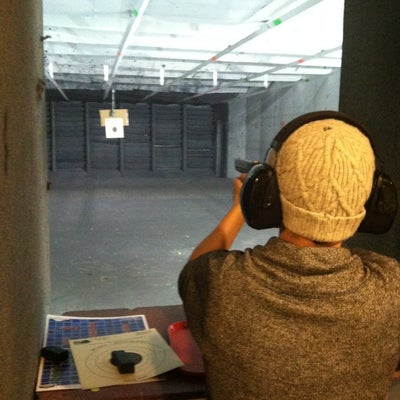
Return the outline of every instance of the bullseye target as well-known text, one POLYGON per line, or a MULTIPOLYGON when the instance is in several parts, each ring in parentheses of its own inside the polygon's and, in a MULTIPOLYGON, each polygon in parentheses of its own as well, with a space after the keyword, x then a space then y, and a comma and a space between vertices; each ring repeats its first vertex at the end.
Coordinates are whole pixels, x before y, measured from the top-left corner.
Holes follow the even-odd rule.
POLYGON ((150 329, 144 331, 108 336, 98 337, 82 340, 71 341, 70 345, 82 388, 86 389, 99 387, 133 383, 152 378, 169 370, 182 366, 182 362, 155 329, 150 329), (121 374, 118 369, 111 361, 111 352, 122 350, 128 353, 133 353, 139 355, 137 364, 135 365, 134 372, 125 374, 121 374))

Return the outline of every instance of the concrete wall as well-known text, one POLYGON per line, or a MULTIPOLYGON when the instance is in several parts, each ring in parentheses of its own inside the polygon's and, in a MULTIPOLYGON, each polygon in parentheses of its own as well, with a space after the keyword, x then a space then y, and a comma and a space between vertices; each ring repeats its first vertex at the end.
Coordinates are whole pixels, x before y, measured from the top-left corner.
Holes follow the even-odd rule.
POLYGON ((25 0, 23 1, 2 1, 0 16, 0 191, 0 219, 1 223, 0 236, 0 358, 2 365, 0 371, 0 398, 6 400, 27 400, 33 398, 43 329, 49 277, 46 175, 44 111, 43 58, 41 35, 42 29, 41 0, 25 0))
POLYGON ((246 139, 247 131, 246 120, 247 122, 246 107, 247 99, 244 97, 239 97, 229 103, 229 113, 228 118, 227 141, 226 164, 226 176, 231 177, 237 176, 237 173, 234 168, 234 158, 246 158, 246 139))
POLYGON ((322 110, 338 110, 340 81, 340 70, 335 70, 331 75, 312 77, 306 81, 291 83, 272 83, 268 89, 262 94, 257 95, 249 93, 247 97, 243 96, 229 103, 229 120, 227 170, 227 177, 233 177, 237 175, 234 169, 234 158, 239 157, 251 160, 262 160, 273 138, 284 125, 294 118, 307 112, 322 110))
MULTIPOLYGON (((373 0, 353 0, 345 2, 342 74, 340 93, 340 110, 348 113, 359 119, 369 130, 374 141, 378 156, 384 162, 379 165, 393 180, 399 192, 400 190, 400 101, 399 97, 400 87, 399 71, 400 57, 399 25, 400 1, 386 0, 378 2, 373 0)), ((352 244, 369 248, 400 259, 400 248, 399 244, 400 228, 400 215, 399 212, 392 228, 387 234, 381 235, 364 234, 356 236, 352 244)))

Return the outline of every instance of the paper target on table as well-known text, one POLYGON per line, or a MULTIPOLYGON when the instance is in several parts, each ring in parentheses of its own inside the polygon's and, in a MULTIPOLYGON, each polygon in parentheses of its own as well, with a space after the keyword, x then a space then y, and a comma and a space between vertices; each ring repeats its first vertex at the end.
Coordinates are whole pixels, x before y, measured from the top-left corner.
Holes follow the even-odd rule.
POLYGON ((113 117, 108 117, 110 118, 105 118, 105 128, 106 138, 123 138, 124 136, 124 131, 123 118, 113 117))
POLYGON ((136 383, 156 376, 168 371, 183 366, 182 362, 166 342, 161 336, 156 329, 151 329, 143 331, 132 332, 114 335, 75 340, 70 341, 70 346, 78 374, 82 389, 90 389, 108 386, 136 383), (130 373, 121 373, 111 360, 111 354, 116 351, 122 351, 139 355, 138 362, 134 368, 134 372, 130 373))

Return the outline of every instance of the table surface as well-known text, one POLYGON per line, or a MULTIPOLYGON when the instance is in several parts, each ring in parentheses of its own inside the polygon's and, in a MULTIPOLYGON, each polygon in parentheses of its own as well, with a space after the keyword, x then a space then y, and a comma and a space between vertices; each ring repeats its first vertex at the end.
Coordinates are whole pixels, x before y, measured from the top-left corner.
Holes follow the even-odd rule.
MULTIPOLYGON (((97 391, 74 389, 38 392, 37 396, 39 400, 124 400, 149 399, 197 399, 205 397, 205 384, 204 377, 198 376, 191 376, 183 373, 179 370, 175 370, 162 374, 166 379, 149 382, 140 383, 129 385, 122 385, 102 388, 97 391)), ((146 307, 131 309, 121 309, 78 311, 71 311, 63 315, 86 317, 109 317, 129 315, 138 315, 145 314, 150 328, 156 328, 161 335, 168 341, 168 334, 167 329, 170 324, 185 319, 183 309, 181 305, 146 307)))
MULTIPOLYGON (((106 400, 167 399, 175 400, 184 399, 201 399, 205 398, 205 384, 204 377, 186 375, 178 370, 173 370, 163 375, 167 378, 164 380, 127 385, 115 386, 102 388, 98 391, 83 390, 77 389, 37 392, 38 400, 106 400)), ((150 328, 156 328, 163 337, 168 341, 168 334, 167 329, 170 324, 185 319, 183 309, 181 305, 173 305, 167 306, 146 307, 131 309, 121 309, 78 311, 73 311, 63 314, 65 315, 85 317, 108 317, 130 315, 138 315, 145 314, 150 328)), ((392 391, 397 390, 400 383, 400 370, 393 375, 393 386, 392 391)), ((389 400, 394 399, 390 395, 389 400)))

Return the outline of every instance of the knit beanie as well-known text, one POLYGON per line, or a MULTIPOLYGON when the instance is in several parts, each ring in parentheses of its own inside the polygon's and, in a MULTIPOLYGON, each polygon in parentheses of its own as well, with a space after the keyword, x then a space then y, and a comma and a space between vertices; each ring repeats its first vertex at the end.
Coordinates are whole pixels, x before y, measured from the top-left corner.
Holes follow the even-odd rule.
POLYGON ((353 236, 365 215, 365 210, 364 206, 371 192, 375 165, 375 158, 369 139, 359 130, 355 127, 337 119, 324 119, 307 123, 296 130, 285 140, 277 155, 276 170, 282 207, 283 225, 293 232, 314 241, 325 242, 337 242, 353 236))

